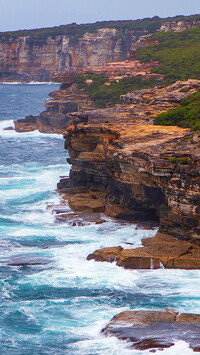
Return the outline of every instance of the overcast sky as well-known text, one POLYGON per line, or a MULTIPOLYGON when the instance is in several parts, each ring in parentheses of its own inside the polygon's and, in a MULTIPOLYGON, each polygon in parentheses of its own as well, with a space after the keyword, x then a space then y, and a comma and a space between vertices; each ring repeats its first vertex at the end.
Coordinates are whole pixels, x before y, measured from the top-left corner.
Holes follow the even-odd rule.
POLYGON ((106 20, 135 19, 147 17, 152 17, 156 15, 163 17, 173 16, 181 14, 185 15, 198 14, 200 13, 200 0, 0 0, 0 31, 6 31, 22 29, 36 28, 57 26, 62 24, 66 24, 74 22, 79 23, 87 23, 106 20))

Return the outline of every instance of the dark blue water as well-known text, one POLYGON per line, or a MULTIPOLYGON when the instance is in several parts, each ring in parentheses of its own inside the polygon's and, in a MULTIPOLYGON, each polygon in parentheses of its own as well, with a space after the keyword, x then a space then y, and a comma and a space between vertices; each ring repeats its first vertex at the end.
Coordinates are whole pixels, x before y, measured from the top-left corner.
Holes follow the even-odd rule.
MULTIPOLYGON (((116 339, 103 337, 100 332, 113 316, 123 310, 134 309, 157 309, 174 308, 181 311, 200 313, 200 300, 199 271, 169 270, 132 271, 117 267, 115 264, 99 263, 86 260, 87 255, 96 249, 101 247, 121 245, 127 248, 127 242, 131 242, 136 246, 140 245, 141 238, 154 235, 155 231, 137 230, 134 225, 119 223, 108 218, 105 224, 97 225, 91 223, 80 227, 64 223, 58 224, 48 205, 59 205, 60 197, 55 190, 60 175, 68 175, 69 167, 66 163, 67 152, 63 148, 62 135, 45 135, 38 132, 24 133, 17 133, 13 131, 4 131, 3 127, 13 125, 12 120, 30 114, 37 114, 44 109, 44 101, 49 92, 57 89, 56 85, 0 85, 0 233, 0 355, 73 354, 103 355, 112 354, 149 354, 149 352, 142 352, 129 349, 127 344, 116 339)), ((177 343, 175 347, 159 353, 166 354, 191 354, 186 343, 177 343)))

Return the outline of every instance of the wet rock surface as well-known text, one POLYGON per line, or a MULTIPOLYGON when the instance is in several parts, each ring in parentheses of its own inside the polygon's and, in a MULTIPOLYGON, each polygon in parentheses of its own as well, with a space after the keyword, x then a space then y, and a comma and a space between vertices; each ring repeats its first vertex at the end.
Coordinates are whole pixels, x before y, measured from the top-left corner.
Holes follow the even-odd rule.
POLYGON ((45 265, 51 262, 50 261, 50 260, 44 257, 41 257, 36 255, 22 254, 18 254, 20 255, 15 255, 7 259, 3 260, 1 260, 9 266, 28 266, 41 265, 45 265))
POLYGON ((106 335, 112 335, 117 337, 121 340, 125 340, 131 343, 131 347, 138 350, 161 350, 173 346, 176 341, 181 340, 187 342, 192 349, 196 352, 198 351, 200 344, 199 336, 200 328, 200 315, 196 314, 180 314, 174 310, 167 310, 163 311, 126 311, 114 316, 111 322, 101 331, 106 335))
POLYGON ((88 260, 104 261, 111 262, 116 261, 117 265, 129 269, 157 269, 161 268, 182 269, 200 269, 200 246, 192 243, 181 240, 167 234, 160 233, 158 232, 156 236, 152 238, 145 239, 142 241, 143 247, 132 249, 124 249, 121 247, 117 247, 105 248, 97 250, 88 256, 88 260))

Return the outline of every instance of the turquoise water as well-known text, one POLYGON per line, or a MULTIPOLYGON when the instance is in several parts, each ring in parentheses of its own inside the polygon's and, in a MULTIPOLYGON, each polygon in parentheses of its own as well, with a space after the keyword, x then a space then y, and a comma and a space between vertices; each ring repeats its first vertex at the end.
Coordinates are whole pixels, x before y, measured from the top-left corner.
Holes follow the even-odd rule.
MULTIPOLYGON (((105 338, 101 334, 101 330, 117 312, 132 309, 157 309, 174 308, 180 311, 200 313, 200 287, 199 283, 200 271, 166 270, 132 271, 117 267, 115 264, 101 263, 86 260, 87 255, 96 249, 102 247, 119 245, 128 248, 127 242, 139 246, 143 237, 153 236, 156 232, 137 229, 135 225, 120 222, 107 218, 106 223, 99 225, 90 223, 83 226, 73 226, 69 224, 56 222, 55 215, 46 206, 60 204, 60 198, 55 189, 60 176, 69 174, 69 167, 66 162, 67 154, 64 150, 62 135, 45 135, 38 132, 22 133, 2 130, 8 126, 13 125, 13 119, 21 118, 29 114, 38 114, 43 108, 48 92, 56 89, 58 85, 22 85, 0 85, 0 228, 0 292, 1 296, 0 309, 0 354, 9 355, 67 354, 88 355, 149 354, 148 351, 137 351, 129 349, 129 345, 112 337, 105 338), (24 263, 32 265, 19 266, 24 263)), ((179 342, 174 347, 156 354, 193 354, 185 343, 179 342)))

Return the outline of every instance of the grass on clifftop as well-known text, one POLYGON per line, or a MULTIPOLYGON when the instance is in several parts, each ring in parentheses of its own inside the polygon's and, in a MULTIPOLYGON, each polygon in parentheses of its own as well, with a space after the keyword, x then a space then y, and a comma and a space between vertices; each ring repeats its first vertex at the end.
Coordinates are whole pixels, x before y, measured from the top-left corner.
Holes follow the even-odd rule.
POLYGON ((193 131, 200 130, 200 93, 198 92, 197 92, 193 94, 182 100, 181 105, 181 106, 163 113, 157 116, 154 120, 154 124, 157 125, 163 125, 174 126, 174 125, 185 128, 191 128, 193 131))
POLYGON ((78 84, 79 89, 83 89, 84 93, 85 91, 93 101, 95 107, 102 108, 109 106, 109 107, 113 107, 115 104, 120 103, 120 95, 125 94, 134 90, 138 90, 146 88, 151 88, 156 85, 155 80, 146 80, 139 78, 132 77, 130 78, 126 78, 122 79, 117 82, 112 80, 108 85, 104 84, 108 82, 108 78, 102 75, 95 75, 91 73, 86 74, 88 75, 82 76, 77 76, 75 80, 76 84, 78 84), (92 80, 92 83, 90 85, 86 83, 86 80, 92 80))
POLYGON ((152 60, 158 61, 161 65, 157 67, 152 70, 153 73, 157 73, 165 75, 165 83, 170 84, 178 80, 185 80, 191 78, 200 79, 200 25, 190 30, 179 33, 173 32, 157 33, 150 38, 160 43, 158 44, 144 48, 138 51, 137 56, 138 59, 144 62, 148 62, 152 60))

